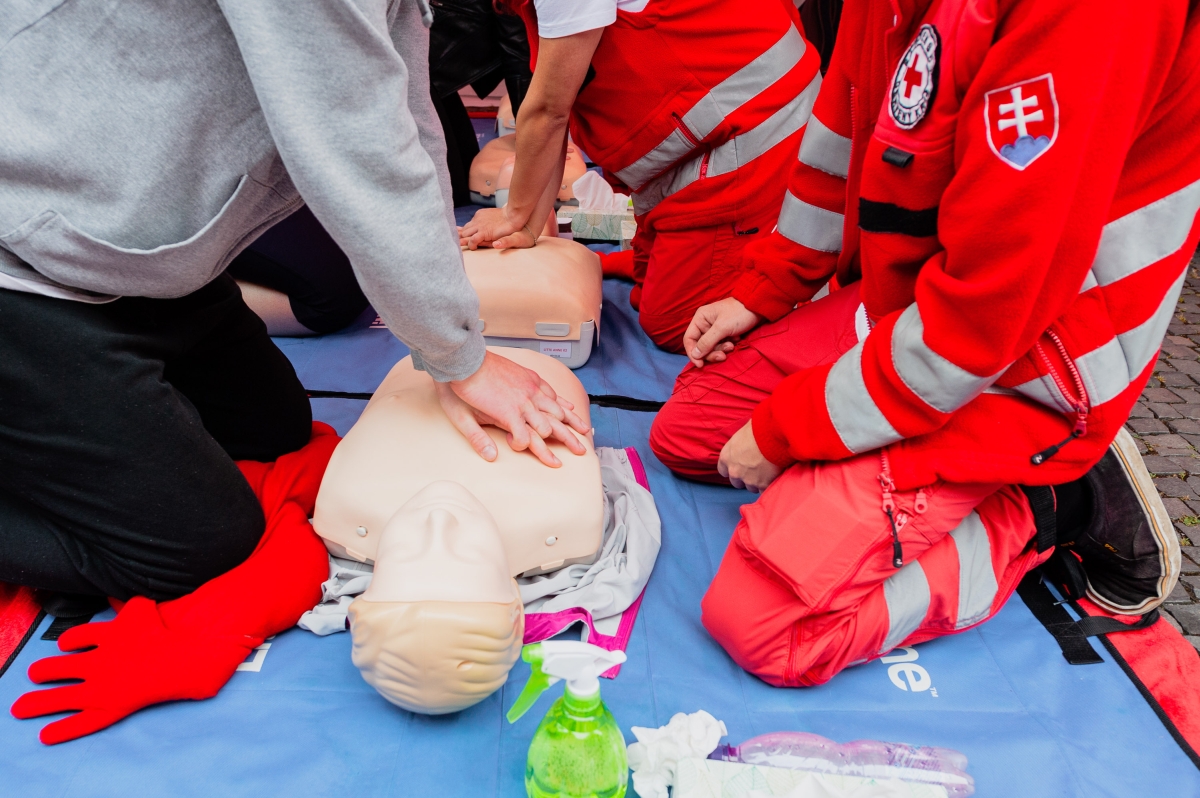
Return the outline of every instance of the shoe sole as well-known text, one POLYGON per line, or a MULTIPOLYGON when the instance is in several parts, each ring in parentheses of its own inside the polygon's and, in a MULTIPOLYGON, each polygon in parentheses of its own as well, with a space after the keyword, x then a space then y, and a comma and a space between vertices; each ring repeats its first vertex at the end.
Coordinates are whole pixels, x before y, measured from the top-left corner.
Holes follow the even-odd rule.
POLYGON ((1161 576, 1159 580, 1157 596, 1153 596, 1134 606, 1114 604, 1093 589, 1089 580, 1086 594, 1094 603, 1112 613, 1126 615, 1140 615, 1160 605, 1173 590, 1178 580, 1181 569, 1181 552, 1177 535, 1164 504, 1137 448, 1136 443, 1128 431, 1122 426, 1110 449, 1119 460, 1132 485, 1158 544, 1161 576))

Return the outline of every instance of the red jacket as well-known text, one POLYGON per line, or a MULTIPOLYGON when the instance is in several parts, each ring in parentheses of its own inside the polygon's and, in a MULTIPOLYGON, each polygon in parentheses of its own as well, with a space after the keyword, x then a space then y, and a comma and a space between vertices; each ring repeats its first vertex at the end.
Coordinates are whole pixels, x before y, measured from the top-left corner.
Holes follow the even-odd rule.
POLYGON ((834 56, 799 151, 776 233, 749 249, 747 271, 732 294, 768 320, 782 317, 836 273, 841 285, 861 278, 863 301, 875 328, 865 340, 834 364, 790 375, 754 413, 753 428, 762 452, 774 462, 833 459, 888 446, 897 485, 910 488, 935 481, 1051 484, 1078 478, 1103 455, 1150 376, 1200 231, 1195 222, 1200 198, 1200 12, 1186 0, 1143 3, 1055 0, 849 0, 844 8, 834 56))
MULTIPOLYGON (((768 211, 778 203, 784 187, 782 175, 789 167, 820 85, 819 55, 803 38, 795 7, 780 0, 651 0, 641 13, 617 12, 617 20, 605 29, 591 63, 590 77, 576 98, 571 117, 571 136, 594 161, 631 188, 638 218, 653 214, 658 229, 676 229, 731 221, 768 211)), ((536 58, 537 26, 533 2, 521 7, 536 58)))

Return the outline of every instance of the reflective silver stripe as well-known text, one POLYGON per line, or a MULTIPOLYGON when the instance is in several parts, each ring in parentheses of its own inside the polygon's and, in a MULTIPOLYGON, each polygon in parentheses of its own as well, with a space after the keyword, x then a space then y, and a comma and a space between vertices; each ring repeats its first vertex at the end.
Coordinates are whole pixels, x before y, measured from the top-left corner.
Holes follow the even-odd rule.
POLYGON ((1117 336, 1104 345, 1075 359, 1093 407, 1102 404, 1114 398, 1125 390, 1155 358, 1173 314, 1186 274, 1186 267, 1152 316, 1140 325, 1117 336))
POLYGON ((799 200, 789 191, 785 195, 778 221, 777 231, 786 238, 796 243, 814 250, 833 253, 841 252, 844 222, 844 215, 817 207, 799 200))
POLYGON ((758 125, 712 150, 710 154, 708 175, 713 177, 731 172, 761 156, 806 125, 811 116, 811 111, 821 85, 820 75, 818 73, 802 92, 758 125))
MULTIPOLYGON (((706 138, 732 113, 788 74, 800 61, 806 50, 805 40, 794 26, 790 26, 781 39, 752 61, 714 87, 682 117, 682 121, 697 142, 706 138)), ((679 131, 674 131, 656 147, 629 166, 617 171, 616 175, 627 185, 636 190, 662 171, 694 150, 696 145, 679 131)))
POLYGON ((616 172, 618 177, 635 191, 641 189, 649 180, 692 152, 697 146, 681 130, 675 129, 652 150, 630 166, 616 172))
POLYGON ((992 562, 990 540, 986 529, 977 512, 973 511, 950 533, 956 545, 959 564, 959 584, 956 629, 962 629, 984 620, 989 613, 998 590, 998 585, 992 562))
POLYGON ((848 177, 852 139, 837 134, 824 125, 817 115, 812 115, 799 150, 799 159, 802 163, 840 178, 848 177))
MULTIPOLYGON (((804 126, 810 117, 812 106, 820 89, 821 79, 818 73, 800 94, 757 126, 712 149, 708 154, 707 176, 714 177, 731 172, 762 155, 804 126)), ((642 215, 653 209, 658 203, 699 179, 701 166, 705 156, 701 155, 686 161, 649 182, 633 195, 635 213, 642 215)))
MULTIPOLYGON (((1092 407, 1099 406, 1121 394, 1137 378, 1156 356, 1173 314, 1186 274, 1186 266, 1152 316, 1140 325, 1116 336, 1101 346, 1075 359, 1092 407)), ((1068 413, 1073 409, 1063 396, 1049 375, 1016 386, 1016 391, 1045 405, 1068 413)))
POLYGON ((931 600, 931 593, 927 579, 919 562, 915 560, 905 565, 894 574, 886 579, 883 585, 884 595, 889 617, 889 630, 879 653, 886 653, 899 645, 922 624, 928 612, 931 600))
POLYGON ((1183 247, 1200 207, 1200 180, 1177 191, 1109 223, 1104 227, 1092 271, 1099 285, 1106 286, 1158 262, 1183 247))
POLYGON ((1080 289, 1079 293, 1083 293, 1099 285, 1097 278, 1093 270, 1089 269, 1089 270, 1080 289))
POLYGON ((825 391, 826 406, 835 430, 846 448, 855 453, 873 450, 902 439, 881 412, 868 392, 863 378, 861 361, 863 345, 861 341, 838 359, 827 376, 825 391))
POLYGON ((959 367, 927 346, 923 339, 923 323, 917 303, 908 306, 898 319, 892 335, 892 359, 898 375, 907 387, 928 405, 942 413, 951 413, 967 404, 998 378, 1006 368, 989 377, 979 377, 959 367))

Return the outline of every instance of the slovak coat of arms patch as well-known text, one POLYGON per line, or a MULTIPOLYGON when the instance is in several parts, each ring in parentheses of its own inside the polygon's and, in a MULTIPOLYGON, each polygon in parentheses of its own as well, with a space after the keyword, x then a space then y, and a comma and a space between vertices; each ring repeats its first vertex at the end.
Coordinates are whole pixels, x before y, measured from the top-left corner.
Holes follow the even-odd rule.
POLYGON ((941 42, 937 29, 932 24, 924 24, 899 62, 892 83, 889 107, 892 118, 897 126, 905 130, 912 129, 923 119, 932 104, 936 92, 941 42))
POLYGON ((1046 74, 985 93, 984 109, 988 143, 993 153, 1005 163, 1018 171, 1022 171, 1047 152, 1057 139, 1058 129, 1058 106, 1052 74, 1046 74))

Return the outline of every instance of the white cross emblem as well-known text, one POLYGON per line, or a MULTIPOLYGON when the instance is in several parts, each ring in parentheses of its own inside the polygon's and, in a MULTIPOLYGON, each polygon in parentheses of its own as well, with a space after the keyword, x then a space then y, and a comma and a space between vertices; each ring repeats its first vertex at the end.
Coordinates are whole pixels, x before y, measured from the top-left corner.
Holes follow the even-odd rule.
POLYGON ((1043 111, 1039 109, 1027 114, 1024 111, 1029 108, 1038 109, 1039 102, 1036 95, 1025 99, 1022 95, 1022 86, 1016 86, 1010 90, 1012 102, 999 104, 1000 118, 996 126, 1002 131, 1016 126, 1018 137, 1028 136, 1028 122, 1044 121, 1043 111), (1003 118, 1009 113, 1013 114, 1013 118, 1003 118))

